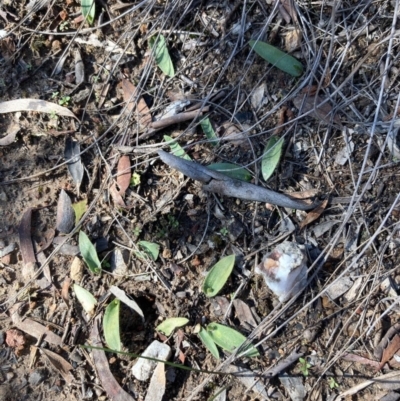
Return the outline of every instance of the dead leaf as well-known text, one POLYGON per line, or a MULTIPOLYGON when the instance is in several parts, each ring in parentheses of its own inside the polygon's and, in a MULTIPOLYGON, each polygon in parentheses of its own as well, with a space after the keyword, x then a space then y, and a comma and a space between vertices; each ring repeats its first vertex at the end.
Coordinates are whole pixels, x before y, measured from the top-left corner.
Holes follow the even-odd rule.
POLYGON ((76 49, 75 52, 75 81, 77 85, 79 85, 84 82, 85 78, 85 74, 83 61, 82 60, 81 55, 78 49, 76 49))
POLYGON ((332 114, 333 110, 331 105, 327 102, 321 105, 326 99, 319 96, 308 96, 305 94, 301 94, 293 99, 293 103, 298 110, 302 113, 307 113, 314 118, 320 120, 327 124, 331 124, 333 120, 336 125, 342 126, 339 116, 332 114))
POLYGON ((162 401, 165 391, 166 385, 165 364, 161 362, 158 362, 151 379, 147 393, 144 401, 162 401))
POLYGON ((72 262, 72 263, 70 267, 70 279, 78 283, 82 280, 84 268, 84 265, 81 259, 77 257, 75 257, 72 262))
POLYGON ((15 139, 17 134, 20 130, 20 126, 17 124, 13 124, 7 129, 7 133, 6 136, 0 139, 0 146, 6 146, 11 144, 15 142, 15 139))
POLYGON ((60 374, 68 385, 71 385, 74 379, 74 378, 70 371, 74 369, 71 364, 59 355, 47 349, 39 348, 42 355, 46 357, 51 366, 60 374))
POLYGON ((115 204, 121 207, 126 208, 125 202, 124 201, 117 188, 115 183, 113 183, 109 189, 110 194, 115 204))
POLYGON ((26 266, 31 265, 33 266, 36 262, 31 235, 31 222, 32 208, 28 208, 25 212, 21 220, 18 230, 20 246, 21 253, 23 261, 26 266))
POLYGON ((125 196, 124 195, 130 184, 131 176, 131 165, 129 156, 125 155, 124 155, 120 157, 117 168, 117 183, 119 187, 119 192, 121 196, 125 196))
POLYGON ((23 321, 16 322, 14 323, 17 328, 32 336, 36 338, 40 338, 43 336, 44 340, 52 344, 62 346, 62 339, 56 334, 51 331, 46 327, 29 318, 28 318, 23 321))
POLYGON ((6 332, 6 343, 9 347, 14 349, 17 356, 19 352, 23 350, 25 342, 25 338, 23 334, 20 330, 12 329, 11 329, 6 332))
POLYGON ((105 84, 104 84, 100 93, 98 104, 98 108, 101 108, 103 105, 105 101, 111 85, 109 84, 111 83, 107 83, 105 84))
POLYGON ((396 333, 394 336, 388 343, 386 347, 384 349, 382 355, 382 357, 378 370, 382 369, 383 367, 393 356, 400 348, 400 334, 396 333))
POLYGON ((307 225, 318 219, 324 211, 328 203, 328 199, 324 201, 314 209, 307 213, 305 219, 301 222, 299 226, 300 230, 301 230, 307 225))
POLYGON ((250 147, 249 141, 247 133, 241 131, 241 129, 235 124, 231 122, 227 121, 220 126, 217 130, 218 135, 223 138, 225 142, 232 145, 240 147, 244 149, 249 149, 250 147))
MULTIPOLYGON (((92 356, 95 368, 96 368, 100 381, 109 398, 115 401, 134 401, 134 399, 127 393, 123 390, 112 374, 109 367, 107 358, 104 351, 96 349, 92 349, 92 356)), ((101 320, 101 315, 98 315, 94 321, 92 329, 90 335, 90 339, 93 346, 98 347, 104 347, 100 339, 99 331, 98 326, 101 320)))
POLYGON ((294 4, 293 0, 280 0, 280 2, 293 21, 294 22, 298 22, 297 13, 294 4))
POLYGON ((253 316, 250 307, 243 301, 239 299, 235 299, 233 302, 233 306, 235 307, 236 316, 239 320, 241 325, 245 328, 249 330, 253 330, 258 325, 253 316))
POLYGON ((121 85, 123 92, 123 98, 126 103, 127 101, 127 112, 132 113, 136 110, 138 117, 139 124, 143 127, 147 127, 152 121, 151 114, 149 108, 144 100, 141 96, 137 98, 138 94, 137 88, 129 81, 125 79, 121 80, 121 85))
POLYGON ((84 170, 80 155, 80 145, 78 141, 75 141, 71 138, 67 136, 65 144, 64 157, 67 161, 70 160, 67 164, 69 173, 70 173, 77 188, 78 197, 79 195, 79 190, 83 177, 84 170))
POLYGON ((361 364, 370 366, 378 370, 379 368, 379 362, 354 354, 345 354, 340 358, 346 361, 359 363, 361 364))
POLYGON ((68 277, 66 277, 63 283, 61 293, 62 298, 67 305, 69 305, 69 290, 71 282, 71 279, 68 277))
POLYGON ((301 46, 302 36, 302 32, 297 28, 294 29, 289 31, 288 32, 285 37, 285 47, 287 51, 287 52, 291 53, 297 49, 301 46))
POLYGON ((63 190, 61 190, 58 201, 57 206, 57 210, 56 227, 59 232, 66 234, 70 233, 74 226, 75 222, 75 212, 72 207, 72 203, 70 198, 67 193, 63 190))
POLYGON ((50 102, 39 99, 31 99, 20 99, 2 102, 0 102, 0 114, 16 112, 21 111, 30 111, 48 113, 55 113, 59 116, 63 116, 70 117, 74 118, 78 120, 76 116, 67 108, 59 105, 55 103, 50 102))

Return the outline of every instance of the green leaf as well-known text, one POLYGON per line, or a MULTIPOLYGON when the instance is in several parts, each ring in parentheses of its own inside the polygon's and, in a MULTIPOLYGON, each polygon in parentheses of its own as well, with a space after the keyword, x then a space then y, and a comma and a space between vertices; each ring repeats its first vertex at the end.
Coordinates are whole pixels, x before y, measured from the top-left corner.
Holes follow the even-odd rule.
POLYGON ((303 74, 303 66, 297 59, 273 46, 264 42, 260 41, 250 40, 249 44, 256 53, 262 57, 262 58, 281 70, 293 76, 297 77, 303 74))
POLYGON ((211 353, 216 359, 219 359, 219 352, 217 348, 215 343, 209 333, 205 329, 201 327, 199 333, 198 331, 198 335, 200 339, 204 345, 211 353))
POLYGON ((281 156, 283 144, 284 143, 283 138, 279 138, 273 135, 269 140, 267 144, 262 158, 261 169, 262 175, 265 181, 269 179, 275 170, 279 162, 281 156))
POLYGON ((207 138, 213 146, 216 146, 218 143, 218 137, 217 137, 210 121, 209 118, 204 118, 200 123, 202 129, 207 138))
POLYGON ((133 173, 130 181, 130 185, 134 187, 135 186, 136 186, 140 185, 141 181, 141 176, 137 173, 133 173))
POLYGON ((95 5, 94 0, 81 0, 81 4, 82 14, 87 21, 88 21, 89 25, 92 25, 94 21, 95 17, 95 5))
POLYGON ((97 303, 97 302, 93 295, 88 291, 82 287, 77 284, 73 284, 73 289, 75 293, 78 300, 86 312, 87 313, 91 315, 94 313, 94 309, 97 303))
POLYGON ((101 272, 101 263, 98 257, 95 247, 91 242, 86 234, 81 230, 79 233, 79 249, 81 253, 84 260, 91 271, 96 274, 101 272))
POLYGON ((158 245, 158 244, 146 241, 139 241, 138 244, 149 257, 153 260, 157 260, 159 253, 160 245, 158 245))
POLYGON ((252 175, 245 169, 235 164, 229 163, 215 163, 208 166, 207 167, 215 171, 217 171, 231 178, 240 180, 248 182, 252 180, 252 175))
POLYGON ((202 290, 207 297, 212 297, 218 294, 225 284, 229 277, 233 269, 235 262, 235 255, 230 255, 223 258, 214 265, 208 273, 203 284, 202 290))
POLYGON ((83 216, 87 209, 87 199, 85 199, 81 201, 71 205, 74 210, 75 212, 75 226, 77 226, 82 216, 83 216))
POLYGON ((119 318, 120 306, 120 302, 118 299, 114 299, 107 307, 103 319, 103 329, 106 342, 109 348, 117 351, 121 351, 120 331, 119 318))
POLYGON ((164 321, 159 325, 156 328, 157 330, 162 332, 167 336, 171 335, 174 330, 179 327, 185 326, 189 321, 187 318, 180 317, 176 317, 174 318, 169 318, 164 321))
MULTIPOLYGON (((208 333, 214 342, 219 346, 226 351, 231 352, 238 348, 246 341, 246 337, 237 331, 229 327, 216 323, 210 323, 206 329, 208 333)), ((259 352, 253 345, 249 344, 243 351, 247 351, 245 356, 250 357, 259 356, 259 352)))
POLYGON ((174 154, 176 156, 190 161, 191 159, 186 153, 182 147, 171 137, 167 135, 164 135, 164 139, 166 142, 170 142, 168 144, 170 147, 173 155, 174 154))
POLYGON ((170 57, 166 43, 165 37, 161 34, 153 36, 149 39, 149 43, 154 55, 156 63, 163 73, 168 76, 172 77, 175 75, 174 68, 172 61, 170 57))

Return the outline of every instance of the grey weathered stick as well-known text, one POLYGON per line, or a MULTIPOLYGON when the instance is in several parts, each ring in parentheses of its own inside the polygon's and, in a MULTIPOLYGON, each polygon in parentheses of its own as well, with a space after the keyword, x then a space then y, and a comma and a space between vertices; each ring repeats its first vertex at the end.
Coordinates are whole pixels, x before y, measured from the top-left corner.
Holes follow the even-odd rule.
POLYGON ((316 204, 307 204, 299 200, 296 200, 286 195, 275 192, 259 186, 234 179, 232 179, 225 175, 209 169, 197 163, 178 157, 159 149, 158 153, 162 161, 168 165, 178 170, 192 179, 200 181, 206 184, 202 188, 208 191, 217 193, 226 196, 239 198, 239 199, 269 203, 279 206, 302 210, 310 210, 316 207, 316 204))

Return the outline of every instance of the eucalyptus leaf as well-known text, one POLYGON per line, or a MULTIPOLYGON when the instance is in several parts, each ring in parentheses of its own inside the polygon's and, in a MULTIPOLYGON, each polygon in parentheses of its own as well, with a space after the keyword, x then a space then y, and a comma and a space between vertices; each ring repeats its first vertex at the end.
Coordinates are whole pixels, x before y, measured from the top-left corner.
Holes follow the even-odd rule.
POLYGON ((278 165, 281 156, 283 144, 284 143, 283 138, 279 138, 273 135, 269 140, 264 151, 263 158, 262 156, 261 171, 262 175, 265 181, 269 179, 275 170, 278 165))
POLYGON ((81 4, 82 14, 86 20, 87 20, 90 25, 93 25, 95 16, 95 5, 94 0, 81 0, 81 4))
POLYGON ((70 233, 74 226, 75 217, 75 213, 72 204, 71 200, 67 193, 62 189, 60 193, 57 205, 57 214, 56 227, 60 232, 65 234, 70 233))
POLYGON ((262 57, 262 58, 281 70, 295 77, 299 77, 303 72, 303 66, 297 59, 275 47, 271 45, 261 41, 250 40, 249 44, 256 53, 262 57))
POLYGON ((235 262, 235 255, 230 255, 223 258, 216 263, 211 269, 208 273, 203 284, 202 290, 207 297, 212 297, 218 294, 225 284, 232 272, 235 262))
POLYGON ((190 161, 191 159, 186 153, 182 147, 171 137, 167 135, 164 135, 164 140, 167 142, 171 149, 173 155, 177 156, 190 161))
POLYGON ((121 351, 120 331, 119 318, 120 306, 120 302, 118 299, 114 299, 107 307, 104 314, 103 321, 103 326, 104 336, 108 347, 116 351, 121 351))
MULTIPOLYGON (((219 346, 226 351, 231 352, 238 348, 246 341, 246 337, 237 331, 229 327, 216 323, 210 323, 206 328, 207 332, 215 343, 219 346)), ((259 352, 253 345, 249 344, 243 351, 247 351, 245 356, 250 357, 259 356, 259 352)))
POLYGON ((149 257, 153 260, 157 260, 159 253, 160 245, 158 245, 158 244, 146 241, 139 241, 138 244, 149 257))
POLYGON ((87 210, 87 199, 85 199, 81 201, 74 204, 72 204, 72 207, 75 212, 75 226, 77 226, 81 218, 87 210))
POLYGON ((210 143, 215 146, 218 144, 218 138, 212 126, 210 119, 207 117, 200 122, 201 127, 208 140, 210 140, 210 143))
POLYGON ((163 73, 172 78, 175 74, 174 67, 170 56, 168 50, 165 38, 163 35, 160 34, 153 36, 149 39, 149 43, 154 55, 156 63, 163 73))
POLYGON ((215 163, 208 166, 207 167, 215 171, 217 171, 231 178, 240 180, 248 182, 250 182, 252 178, 252 175, 245 169, 237 165, 230 163, 215 163))
POLYGON ((86 313, 92 315, 97 302, 93 295, 87 290, 77 284, 73 284, 73 289, 78 300, 82 306, 86 313))
POLYGON ((174 318, 169 318, 164 321, 159 325, 155 328, 159 331, 163 333, 167 336, 171 335, 174 330, 179 327, 185 326, 189 321, 187 318, 180 317, 176 317, 174 318))
POLYGON ((204 345, 211 353, 216 359, 219 359, 219 352, 217 348, 215 343, 209 333, 205 329, 201 327, 199 333, 198 331, 198 335, 200 339, 204 345))
POLYGON ((79 233, 79 249, 81 253, 84 260, 89 268, 92 272, 97 274, 101 272, 101 263, 98 257, 95 246, 91 242, 86 234, 82 230, 79 233))

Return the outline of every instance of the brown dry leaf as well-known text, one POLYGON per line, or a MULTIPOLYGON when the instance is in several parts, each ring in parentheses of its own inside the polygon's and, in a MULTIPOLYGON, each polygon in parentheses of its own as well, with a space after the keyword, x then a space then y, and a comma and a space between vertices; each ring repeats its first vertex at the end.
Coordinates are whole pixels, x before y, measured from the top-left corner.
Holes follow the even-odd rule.
POLYGON ((318 219, 324 211, 328 203, 328 199, 324 201, 314 209, 312 211, 308 212, 306 218, 301 222, 299 226, 300 230, 301 230, 307 225, 318 219))
POLYGON ((125 192, 129 186, 130 185, 131 175, 131 168, 130 170, 131 165, 129 156, 125 155, 124 155, 120 157, 117 168, 117 183, 119 187, 119 192, 121 196, 124 196, 125 192))
POLYGON ((46 341, 54 345, 63 346, 61 337, 54 333, 44 326, 29 318, 23 320, 19 313, 19 309, 23 303, 20 302, 13 305, 10 309, 10 316, 15 326, 22 331, 36 338, 42 338, 46 341))
POLYGON ((126 208, 125 202, 124 201, 117 188, 115 183, 113 183, 109 189, 110 194, 115 204, 121 207, 126 208))
POLYGON ((100 93, 98 104, 98 107, 101 109, 106 99, 108 93, 111 86, 110 83, 105 83, 107 84, 104 84, 100 93))
POLYGON ((231 122, 227 121, 222 124, 217 130, 219 136, 223 138, 226 143, 241 147, 244 149, 250 148, 249 140, 247 134, 241 131, 239 127, 235 124, 231 122))
POLYGON ((286 11, 293 21, 294 22, 298 22, 297 14, 296 10, 294 6, 293 0, 280 0, 280 2, 286 11))
POLYGON ((39 99, 31 99, 20 99, 2 102, 0 102, 0 114, 16 112, 23 111, 28 111, 48 113, 55 113, 59 116, 62 116, 75 118, 78 120, 76 116, 67 108, 59 105, 55 103, 50 102, 39 99))
POLYGON ((393 356, 400 348, 400 334, 396 334, 389 342, 385 348, 384 349, 382 355, 382 357, 378 370, 382 369, 383 367, 393 356))
POLYGON ((33 267, 36 262, 36 258, 34 252, 31 235, 31 222, 32 208, 28 208, 25 212, 21 220, 18 230, 20 246, 21 253, 23 261, 26 266, 30 265, 33 267))
POLYGON ((285 46, 286 50, 290 53, 294 51, 300 47, 301 45, 302 37, 302 33, 299 28, 294 28, 296 29, 291 30, 286 34, 285 39, 285 46))
POLYGON ((127 101, 127 111, 132 114, 136 110, 138 115, 139 123, 142 127, 147 127, 152 121, 151 114, 149 109, 146 103, 142 97, 135 99, 137 95, 137 89, 132 83, 125 79, 121 80, 121 85, 123 92, 123 98, 126 103, 127 101), (137 111, 136 108, 136 101, 137 103, 137 111))
MULTIPOLYGON (((134 401, 134 399, 127 393, 123 390, 112 374, 109 367, 107 358, 104 351, 96 349, 92 349, 92 356, 95 367, 102 386, 106 392, 109 398, 115 401, 134 401)), ((98 347, 104 347, 100 339, 99 331, 98 327, 100 323, 101 319, 101 315, 98 315, 94 321, 92 329, 90 335, 90 339, 93 346, 98 347)))
POLYGON ((7 129, 7 133, 6 136, 1 138, 0 141, 0 146, 6 146, 11 144, 14 143, 17 134, 20 130, 20 126, 17 124, 13 124, 7 129))
POLYGON ((359 363, 361 364, 370 366, 376 369, 379 369, 379 362, 354 354, 346 354, 340 358, 346 361, 359 363))
POLYGON ((327 102, 321 105, 326 99, 319 96, 308 96, 305 94, 301 94, 293 99, 293 103, 298 110, 302 113, 309 113, 309 115, 327 124, 331 124, 332 121, 336 124, 340 126, 342 125, 340 119, 338 115, 332 115, 333 110, 331 105, 327 102))
POLYGON ((254 318, 250 308, 245 302, 239 299, 235 299, 233 302, 233 305, 235 308, 236 317, 238 318, 242 326, 250 330, 254 329, 258 325, 254 318))
POLYGON ((41 354, 45 356, 49 362, 53 367, 63 378, 68 385, 71 385, 74 379, 74 378, 70 371, 73 370, 72 365, 59 355, 47 349, 39 348, 41 354))
POLYGON ((61 293, 62 298, 67 305, 69 305, 69 290, 71 282, 71 278, 67 277, 66 277, 63 283, 61 293))

